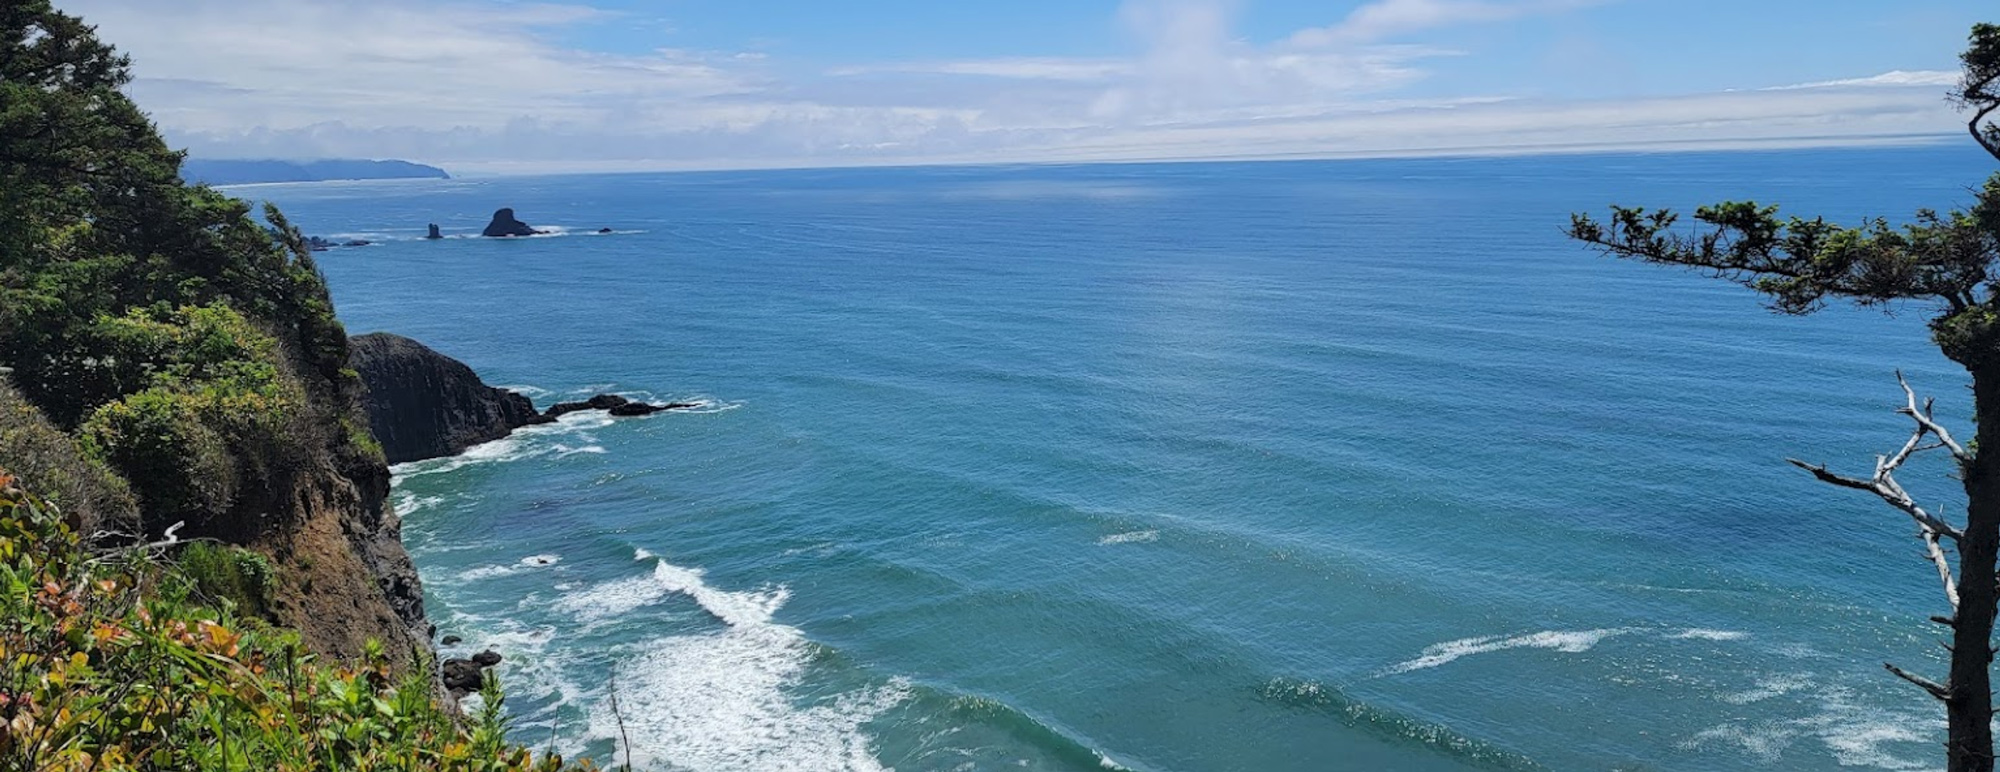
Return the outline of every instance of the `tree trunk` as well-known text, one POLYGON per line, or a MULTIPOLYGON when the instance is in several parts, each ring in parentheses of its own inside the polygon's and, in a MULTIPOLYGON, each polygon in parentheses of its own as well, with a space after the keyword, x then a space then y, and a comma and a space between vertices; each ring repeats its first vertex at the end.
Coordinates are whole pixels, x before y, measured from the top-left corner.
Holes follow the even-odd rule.
POLYGON ((1964 535, 1958 546, 1960 606, 1955 620, 1947 699, 1949 772, 1992 772, 1994 768, 1990 668, 1993 658, 1991 643, 1996 604, 1996 553, 2000 553, 2000 365, 1972 369, 1977 438, 1973 461, 1964 468, 1964 485, 1969 501, 1964 535))

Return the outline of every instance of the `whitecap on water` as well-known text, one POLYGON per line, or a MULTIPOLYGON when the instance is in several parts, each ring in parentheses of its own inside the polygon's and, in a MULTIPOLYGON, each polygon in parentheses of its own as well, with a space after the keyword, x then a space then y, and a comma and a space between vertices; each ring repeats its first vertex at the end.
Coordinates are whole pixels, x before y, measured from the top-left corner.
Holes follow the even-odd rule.
POLYGON ((1747 633, 1699 628, 1684 629, 1670 632, 1627 627, 1572 631, 1544 631, 1521 635, 1472 637, 1427 646, 1418 657, 1397 664, 1379 672, 1378 676, 1392 675, 1441 666, 1467 656, 1514 649, 1542 649, 1568 653, 1580 653, 1588 651, 1607 638, 1638 633, 1658 636, 1673 640, 1690 640, 1724 642, 1741 640, 1748 637, 1747 633))
POLYGON ((1102 536, 1097 540, 1097 544, 1102 545, 1155 542, 1159 539, 1159 530, 1141 530, 1102 536))
MULTIPOLYGON (((585 595, 600 603, 679 594, 688 597, 724 625, 718 631, 660 637, 634 647, 638 654, 615 665, 620 710, 634 759, 641 765, 670 761, 678 767, 706 770, 844 770, 871 772, 884 769, 870 751, 871 740, 862 726, 907 698, 908 685, 898 681, 813 700, 796 696, 816 651, 801 630, 772 621, 790 594, 783 586, 741 591, 724 591, 705 582, 702 570, 672 565, 641 550, 638 560, 657 560, 650 575, 633 578, 652 584, 645 590, 636 581, 620 580, 592 588, 585 595)), ((590 710, 590 733, 601 738, 620 737, 619 718, 601 703, 590 710)))
POLYGON ((1670 634, 1666 637, 1671 639, 1684 640, 1731 641, 1742 640, 1749 637, 1748 633, 1736 631, 1717 630, 1701 628, 1691 628, 1670 634))
POLYGON ((1607 638, 1633 632, 1630 628, 1607 628, 1581 631, 1546 631, 1514 636, 1492 636, 1461 639, 1433 645, 1425 648, 1419 657, 1395 665, 1385 670, 1381 675, 1392 675, 1441 666, 1467 656, 1521 648, 1547 649, 1567 653, 1581 653, 1589 650, 1607 638))

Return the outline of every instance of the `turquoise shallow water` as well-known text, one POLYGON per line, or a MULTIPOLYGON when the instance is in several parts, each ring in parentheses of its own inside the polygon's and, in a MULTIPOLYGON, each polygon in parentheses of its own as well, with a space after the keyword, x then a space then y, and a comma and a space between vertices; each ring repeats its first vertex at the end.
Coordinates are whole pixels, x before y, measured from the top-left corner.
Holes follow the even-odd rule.
MULTIPOLYGON (((1936 766, 1941 716, 1879 663, 1938 669, 1942 659, 1923 618, 1941 605, 1908 525, 1877 504, 1821 488, 1782 462, 1793 455, 1858 469, 1903 437, 1892 370, 1901 367, 1962 427, 1965 379, 1926 344, 1921 316, 1834 310, 1805 320, 1767 314, 1747 291, 1687 274, 1596 258, 1560 236, 1569 212, 1611 202, 1684 205, 1748 196, 1848 220, 1963 202, 1991 165, 1956 149, 1915 149, 1497 159, 759 172, 256 186, 236 193, 276 201, 312 233, 380 241, 321 258, 350 331, 392 330, 424 341, 541 400, 605 391, 706 402, 706 410, 624 422, 581 414, 454 458, 399 467, 396 500, 441 630, 499 650, 520 740, 610 757, 615 688, 640 767, 694 770, 990 770, 1922 769, 1936 766), (517 241, 418 240, 427 221, 468 234, 501 205, 565 234, 517 241)), ((1905 481, 1946 511, 1956 507, 1951 482, 1934 466, 1905 481)))

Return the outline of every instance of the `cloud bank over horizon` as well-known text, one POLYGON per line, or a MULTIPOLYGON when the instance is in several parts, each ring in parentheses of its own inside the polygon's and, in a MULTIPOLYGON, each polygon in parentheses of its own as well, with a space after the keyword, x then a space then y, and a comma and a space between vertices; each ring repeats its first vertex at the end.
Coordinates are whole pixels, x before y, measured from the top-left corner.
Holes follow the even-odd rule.
MULTIPOLYGON (((1857 143, 1953 132, 1963 121, 1945 101, 1951 51, 1892 70, 1822 72, 1796 82, 1754 82, 1743 88, 1638 93, 1625 87, 1557 94, 1535 82, 1463 84, 1443 74, 1524 48, 1507 31, 1526 22, 1556 23, 1618 6, 1617 0, 1377 0, 1259 42, 1242 31, 1251 0, 1125 0, 1106 14, 1104 52, 1092 55, 1023 54, 942 59, 892 56, 841 61, 789 52, 786 46, 693 46, 668 23, 632 10, 579 4, 526 4, 493 0, 268 0, 250 5, 224 0, 63 0, 59 7, 82 16, 135 61, 132 93, 174 143, 211 158, 401 158, 479 172, 1328 156, 1775 143, 1857 143), (593 30, 648 29, 647 46, 592 46, 593 30)), ((1616 71, 1615 55, 1586 49, 1581 64, 1616 71)))

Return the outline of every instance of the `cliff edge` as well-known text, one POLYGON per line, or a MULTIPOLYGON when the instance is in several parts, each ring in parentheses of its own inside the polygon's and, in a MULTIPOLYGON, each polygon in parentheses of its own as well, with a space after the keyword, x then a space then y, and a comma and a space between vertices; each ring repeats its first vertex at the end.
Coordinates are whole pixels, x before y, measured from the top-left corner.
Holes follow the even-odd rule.
POLYGON ((371 428, 389 464, 455 455, 474 445, 506 437, 513 429, 544 421, 530 400, 520 394, 486 385, 470 367, 409 338, 380 332, 350 338, 350 366, 359 374, 364 387, 362 402, 371 428))

